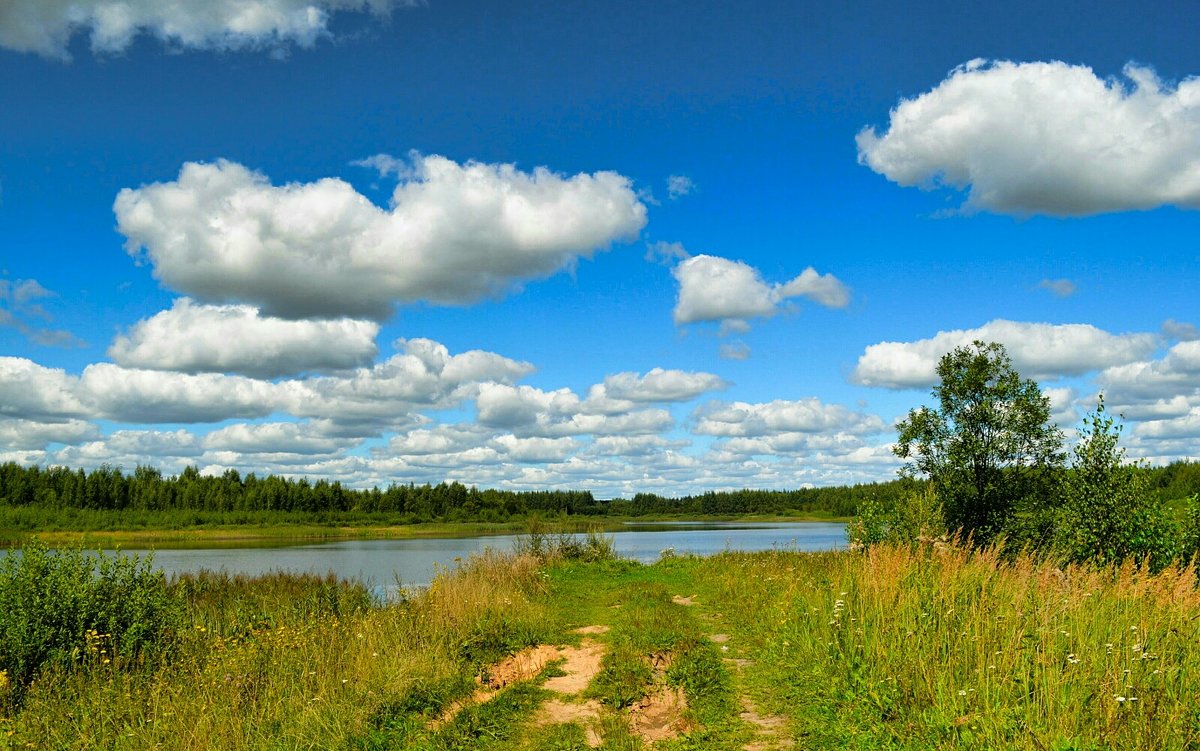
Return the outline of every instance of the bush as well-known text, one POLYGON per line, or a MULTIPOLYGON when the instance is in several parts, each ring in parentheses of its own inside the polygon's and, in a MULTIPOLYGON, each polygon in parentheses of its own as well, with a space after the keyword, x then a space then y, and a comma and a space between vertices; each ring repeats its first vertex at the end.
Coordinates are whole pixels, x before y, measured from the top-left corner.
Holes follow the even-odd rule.
POLYGON ((0 563, 0 671, 6 675, 8 698, 17 700, 42 669, 52 666, 68 667, 85 661, 120 669, 166 653, 178 632, 183 610, 167 590, 163 575, 152 569, 149 558, 85 553, 81 548, 51 551, 36 541, 18 552, 10 551, 0 563))
POLYGON ((613 538, 591 529, 583 537, 567 532, 549 533, 537 521, 530 523, 528 532, 514 541, 514 552, 520 555, 529 555, 541 561, 562 560, 592 562, 617 559, 617 555, 613 538))
POLYGON ((869 499, 860 505, 858 514, 847 526, 847 536, 853 547, 868 546, 881 542, 902 543, 933 543, 946 538, 942 506, 932 483, 928 482, 906 490, 895 502, 891 510, 886 510, 875 499, 869 499))

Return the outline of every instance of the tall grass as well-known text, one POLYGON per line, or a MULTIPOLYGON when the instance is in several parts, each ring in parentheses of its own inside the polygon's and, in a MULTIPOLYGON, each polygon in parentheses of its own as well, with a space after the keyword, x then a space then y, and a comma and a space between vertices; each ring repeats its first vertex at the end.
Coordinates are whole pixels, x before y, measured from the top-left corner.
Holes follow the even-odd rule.
POLYGON ((727 553, 704 562, 700 573, 712 582, 726 617, 752 636, 761 651, 761 666, 753 673, 770 708, 790 715, 801 730, 805 747, 820 748, 1192 749, 1200 744, 1200 654, 1200 596, 1192 567, 1172 568, 1154 576, 1129 564, 1119 569, 1061 568, 1023 556, 1006 563, 994 549, 975 552, 952 546, 937 550, 878 544, 862 554, 727 553))
POLYGON ((428 589, 388 607, 373 602, 365 588, 317 577, 280 574, 254 580, 209 573, 174 581, 171 591, 186 604, 184 626, 176 656, 166 665, 124 670, 110 665, 84 664, 55 666, 32 681, 21 709, 0 714, 0 746, 67 749, 278 749, 371 747, 368 741, 397 718, 418 725, 473 689, 478 665, 521 644, 540 640, 553 623, 540 596, 546 586, 537 560, 489 553, 465 562, 459 570, 442 572, 428 589))

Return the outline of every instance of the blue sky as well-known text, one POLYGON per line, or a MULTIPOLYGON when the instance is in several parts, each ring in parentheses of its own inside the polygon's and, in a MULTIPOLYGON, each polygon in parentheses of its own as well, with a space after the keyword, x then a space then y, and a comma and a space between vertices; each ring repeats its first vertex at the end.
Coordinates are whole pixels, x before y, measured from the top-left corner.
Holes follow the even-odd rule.
POLYGON ((0 460, 45 464, 226 468, 338 479, 355 486, 454 479, 487 487, 588 487, 600 495, 832 484, 893 477, 892 424, 927 397, 938 355, 975 337, 1003 341, 1022 373, 1039 379, 1068 429, 1104 394, 1126 418, 1129 454, 1155 462, 1200 457, 1200 306, 1195 301, 1200 161, 1200 67, 1191 18, 1176 5, 962 4, 606 3, 307 0, 233 0, 165 5, 147 0, 12 0, 0 9, 0 460))

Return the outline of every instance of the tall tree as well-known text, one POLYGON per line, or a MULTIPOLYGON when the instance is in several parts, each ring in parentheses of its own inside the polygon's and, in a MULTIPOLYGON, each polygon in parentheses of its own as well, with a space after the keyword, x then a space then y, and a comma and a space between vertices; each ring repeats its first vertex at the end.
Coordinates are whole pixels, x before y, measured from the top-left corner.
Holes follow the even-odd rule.
POLYGON ((910 463, 901 472, 926 475, 933 482, 943 506, 947 528, 972 535, 977 544, 986 542, 1003 529, 1022 499, 1030 497, 1062 462, 1063 431, 1050 422, 1050 402, 1033 380, 1020 378, 1002 344, 977 341, 968 346, 960 347, 942 357, 936 370, 941 382, 931 391, 939 407, 914 409, 898 425, 899 438, 893 452, 910 463))

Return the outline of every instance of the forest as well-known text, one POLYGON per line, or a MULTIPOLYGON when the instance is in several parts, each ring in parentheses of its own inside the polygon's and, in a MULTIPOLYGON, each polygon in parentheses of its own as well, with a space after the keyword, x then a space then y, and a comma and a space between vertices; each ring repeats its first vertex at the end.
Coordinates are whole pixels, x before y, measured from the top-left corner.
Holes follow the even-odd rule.
MULTIPOLYGON (((244 513, 261 520, 276 512, 385 514, 409 522, 446 521, 502 521, 537 514, 589 517, 702 516, 733 516, 751 514, 802 514, 845 518, 855 515, 864 500, 889 509, 915 481, 903 478, 887 482, 786 490, 747 489, 673 497, 640 492, 630 499, 597 499, 587 490, 512 491, 471 487, 456 482, 417 485, 396 483, 385 488, 351 489, 337 482, 242 474, 232 469, 219 476, 204 475, 191 466, 176 476, 165 476, 153 467, 138 466, 131 474, 107 465, 90 471, 60 467, 23 466, 12 462, 0 465, 0 509, 41 512, 78 511, 114 511, 244 513)), ((1156 498, 1165 502, 1179 501, 1200 492, 1200 462, 1178 461, 1164 467, 1138 467, 1156 498)))

